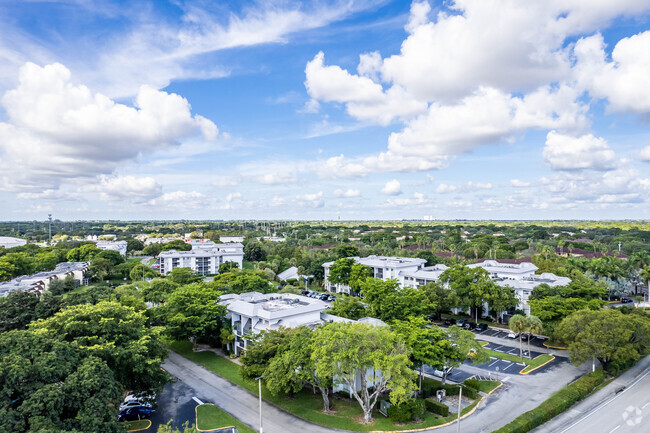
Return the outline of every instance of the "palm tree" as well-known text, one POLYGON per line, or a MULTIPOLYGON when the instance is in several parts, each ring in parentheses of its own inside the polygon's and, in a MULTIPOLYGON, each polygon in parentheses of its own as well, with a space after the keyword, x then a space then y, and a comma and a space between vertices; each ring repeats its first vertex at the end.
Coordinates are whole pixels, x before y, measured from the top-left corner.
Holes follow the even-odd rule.
POLYGON ((520 358, 523 362, 523 355, 521 333, 525 332, 527 323, 526 317, 522 315, 516 314, 511 317, 509 321, 509 329, 515 333, 519 334, 520 352, 520 358))
POLYGON ((541 320, 537 317, 533 315, 526 317, 525 323, 526 331, 529 335, 528 338, 528 351, 529 359, 531 359, 530 342, 533 334, 540 334, 543 330, 543 324, 541 320))

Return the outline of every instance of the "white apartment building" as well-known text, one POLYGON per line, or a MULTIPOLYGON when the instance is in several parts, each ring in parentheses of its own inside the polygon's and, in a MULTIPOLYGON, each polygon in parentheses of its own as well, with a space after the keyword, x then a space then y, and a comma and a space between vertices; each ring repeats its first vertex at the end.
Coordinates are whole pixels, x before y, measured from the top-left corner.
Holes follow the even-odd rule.
POLYGON ((482 262, 468 265, 468 267, 474 268, 481 267, 487 271, 496 284, 503 287, 510 286, 514 291, 515 295, 519 301, 517 308, 525 312, 526 315, 530 315, 530 308, 528 300, 534 288, 541 284, 546 284, 552 287, 568 285, 572 280, 567 277, 561 277, 551 273, 534 274, 539 268, 530 262, 514 263, 501 262, 498 260, 486 260, 482 262))
POLYGON ((219 236, 219 238, 220 242, 225 243, 242 243, 246 237, 242 236, 219 236))
POLYGON ((24 291, 35 291, 40 293, 48 289, 50 283, 54 278, 63 279, 71 274, 77 282, 81 285, 85 273, 89 266, 89 262, 64 262, 58 264, 53 271, 45 271, 26 276, 22 276, 15 278, 8 282, 0 283, 0 296, 6 296, 10 293, 17 290, 24 291))
MULTIPOLYGON (((372 277, 384 280, 395 279, 402 285, 404 285, 404 276, 423 269, 426 259, 416 258, 379 256, 372 255, 364 258, 356 257, 349 257, 356 262, 372 268, 372 277)), ((350 287, 342 284, 333 284, 328 279, 330 268, 334 262, 327 262, 322 265, 324 269, 325 289, 332 292, 343 293, 350 293, 350 287)))
POLYGON ((161 275, 166 275, 175 268, 180 267, 189 268, 201 275, 213 275, 218 273, 219 266, 226 262, 232 262, 237 263, 239 269, 242 269, 244 253, 242 244, 238 243, 218 244, 211 241, 191 240, 192 250, 188 251, 181 251, 171 250, 161 252, 158 257, 159 268, 161 275))
POLYGON ((437 282, 443 272, 450 268, 443 264, 436 264, 435 266, 423 267, 421 269, 411 272, 403 272, 402 277, 403 281, 402 285, 407 287, 416 288, 433 282, 437 282))
POLYGON ((110 250, 119 252, 121 255, 126 256, 127 252, 127 241, 103 241, 99 240, 101 241, 97 241, 97 248, 104 250, 110 250))
POLYGON ((276 330, 280 327, 293 328, 301 326, 314 327, 322 323, 321 314, 329 305, 317 299, 287 293, 283 294, 276 293, 264 294, 256 292, 240 294, 226 294, 221 296, 220 304, 225 305, 227 309, 227 314, 230 318, 233 331, 235 335, 234 348, 235 355, 240 355, 247 347, 247 336, 267 330, 276 330))

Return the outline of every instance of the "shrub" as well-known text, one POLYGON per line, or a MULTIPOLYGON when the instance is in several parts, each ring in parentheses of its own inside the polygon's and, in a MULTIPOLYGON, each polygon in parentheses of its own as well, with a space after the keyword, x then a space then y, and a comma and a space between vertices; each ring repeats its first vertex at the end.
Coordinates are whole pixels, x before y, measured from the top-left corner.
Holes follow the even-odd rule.
POLYGON ((567 410, 577 402, 585 398, 599 385, 604 381, 604 374, 601 368, 599 370, 584 376, 558 391, 536 408, 519 416, 513 421, 500 429, 495 431, 495 433, 525 433, 541 425, 561 413, 567 410))
POLYGON ((449 407, 446 405, 437 401, 432 398, 429 398, 424 401, 426 409, 430 412, 445 417, 449 415, 449 407))
POLYGON ((476 390, 480 390, 480 381, 477 379, 466 379, 463 383, 463 385, 473 388, 476 390))
POLYGON ((403 402, 397 405, 393 405, 388 408, 387 413, 390 420, 396 423, 403 423, 423 417, 425 409, 425 404, 422 400, 416 399, 413 399, 403 402))
POLYGON ((462 387, 463 391, 463 396, 471 399, 475 399, 479 397, 478 391, 477 389, 466 385, 464 383, 462 387))

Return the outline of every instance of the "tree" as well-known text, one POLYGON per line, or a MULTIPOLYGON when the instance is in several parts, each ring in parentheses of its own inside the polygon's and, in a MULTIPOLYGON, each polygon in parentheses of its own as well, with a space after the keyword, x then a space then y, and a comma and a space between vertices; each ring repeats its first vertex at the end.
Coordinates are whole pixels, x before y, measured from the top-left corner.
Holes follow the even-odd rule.
POLYGON ((96 254, 100 252, 96 245, 91 243, 83 245, 77 248, 74 248, 69 251, 66 256, 67 261, 73 262, 84 261, 89 261, 93 259, 96 254))
POLYGON ((167 325, 166 333, 174 339, 182 340, 187 339, 213 341, 217 339, 220 333, 220 328, 226 313, 225 306, 218 304, 220 292, 212 287, 196 284, 179 287, 170 295, 164 307, 158 307, 163 309, 167 325))
POLYGON ((329 269, 328 281, 333 284, 349 285, 352 267, 355 263, 354 259, 348 258, 340 258, 331 265, 329 269))
POLYGON ((518 314, 514 314, 510 319, 508 324, 510 330, 518 334, 519 339, 520 351, 520 358, 523 362, 522 336, 520 334, 526 331, 527 321, 525 316, 518 314))
POLYGON ((438 327, 427 327, 428 323, 424 318, 418 317, 410 317, 407 321, 395 320, 391 325, 392 330, 396 332, 402 339, 410 351, 410 358, 414 366, 419 368, 419 389, 422 390, 423 365, 440 365, 442 361, 442 353, 450 347, 451 343, 444 332, 438 327))
POLYGON ((359 248, 353 245, 342 244, 337 246, 333 249, 334 255, 335 253, 338 259, 350 257, 359 256, 359 248))
POLYGON ((361 288, 364 295, 364 301, 368 303, 371 316, 387 322, 397 319, 404 320, 411 316, 421 316, 430 311, 430 307, 426 293, 418 289, 407 287, 400 287, 400 284, 395 280, 390 280, 384 281, 370 278, 362 283, 361 288))
POLYGON ((250 271, 246 270, 242 271, 236 270, 231 270, 233 271, 217 275, 210 284, 225 293, 234 293, 238 294, 250 292, 255 292, 268 293, 274 289, 269 283, 268 279, 262 276, 265 273, 258 271, 250 271))
POLYGON ((364 412, 364 423, 370 423, 372 419, 372 411, 380 395, 390 389, 390 399, 393 404, 397 404, 408 399, 415 387, 413 381, 414 373, 410 368, 409 352, 402 340, 387 327, 355 323, 330 323, 316 329, 312 356, 318 377, 332 377, 336 383, 343 383, 347 385, 364 412), (356 387, 358 376, 360 380, 360 390, 356 387), (373 377, 373 383, 368 383, 368 377, 373 377), (373 392, 368 390, 372 386, 373 392))
POLYGON ((596 310, 601 309, 606 302, 598 299, 568 298, 564 298, 556 295, 547 297, 540 299, 530 299, 529 304, 531 308, 531 314, 537 316, 543 323, 546 330, 552 332, 556 325, 564 318, 576 311, 585 309, 596 310))
MULTIPOLYGON (((252 380, 264 375, 271 361, 276 355, 280 354, 289 348, 289 341, 294 329, 281 327, 276 330, 267 330, 248 336, 247 340, 246 350, 240 358, 242 364, 241 373, 243 379, 252 380)), ((276 390, 281 387, 280 385, 276 390)))
POLYGON ((330 314, 346 318, 353 320, 357 320, 367 316, 366 306, 364 304, 358 297, 346 296, 340 296, 333 302, 327 312, 330 314))
POLYGON ((64 431, 117 433, 121 430, 115 422, 116 406, 121 396, 122 388, 105 362, 95 356, 83 356, 74 344, 40 332, 23 330, 0 333, 0 388, 4 397, 0 400, 0 432, 60 432, 64 431))
POLYGON ((449 285, 452 290, 454 290, 460 302, 459 305, 464 308, 468 308, 475 312, 475 317, 477 325, 480 314, 479 310, 488 299, 496 299, 495 294, 498 290, 496 284, 491 280, 487 271, 479 267, 471 268, 464 266, 453 266, 442 273, 440 277, 440 281, 449 285))
POLYGON ((606 309, 594 311, 586 310, 576 312, 565 318, 556 329, 556 337, 567 344, 572 363, 579 365, 586 361, 596 359, 607 369, 613 364, 614 367, 620 367, 645 355, 650 347, 650 319, 646 316, 634 314, 624 314, 616 309, 606 309))
POLYGON ((0 332, 4 332, 17 329, 25 329, 28 324, 37 318, 35 313, 39 300, 39 294, 32 292, 18 290, 11 292, 5 297, 0 297, 0 332))
POLYGON ((133 281, 145 280, 147 278, 154 278, 158 276, 158 273, 149 266, 138 263, 130 270, 129 274, 129 278, 133 281))
POLYGON ((361 288, 362 283, 368 278, 372 277, 373 273, 372 268, 369 267, 360 263, 356 263, 352 265, 350 270, 349 281, 349 285, 351 289, 355 292, 359 292, 361 288))
POLYGON ((527 343, 528 345, 528 351, 529 359, 532 359, 530 348, 530 341, 532 338, 533 334, 540 334, 543 330, 543 324, 541 320, 537 317, 532 315, 525 318, 525 327, 526 331, 529 335, 527 343))
POLYGON ((203 280, 203 277, 199 275, 195 272, 189 268, 175 267, 166 277, 173 282, 182 285, 192 284, 203 280))
POLYGON ((120 264, 125 262, 124 258, 118 251, 108 250, 103 250, 95 254, 94 258, 103 258, 109 260, 114 267, 120 264))
MULTIPOLYGON (((475 334, 471 331, 463 329, 456 325, 448 327, 446 331, 450 343, 449 347, 443 346, 442 357, 439 367, 457 367, 465 361, 469 357, 474 365, 488 362, 490 358, 488 354, 479 341, 475 340, 475 334)), ((443 368, 442 384, 444 385, 448 374, 446 368, 443 368)))
POLYGON ((156 390, 160 390, 169 377, 160 367, 168 352, 159 340, 160 329, 147 327, 144 314, 114 302, 102 301, 95 305, 79 305, 63 309, 52 317, 32 323, 31 329, 44 335, 51 339, 71 343, 75 346, 82 357, 92 356, 102 359, 110 368, 118 382, 125 388, 138 392, 156 390))
POLYGON ((431 312, 435 314, 439 321, 441 318, 441 313, 448 311, 455 306, 459 305, 460 301, 454 291, 444 287, 438 282, 432 282, 418 288, 423 291, 427 297, 431 312))
POLYGON ((177 428, 173 428, 171 425, 172 419, 167 424, 163 425, 159 425, 156 433, 199 433, 199 430, 196 429, 194 424, 189 425, 189 421, 186 421, 181 427, 181 429, 177 428))
POLYGON ((156 278, 142 288, 143 299, 154 304, 160 304, 166 302, 168 298, 180 285, 168 279, 156 278))
POLYGON ((502 313, 510 308, 515 308, 519 303, 519 301, 514 294, 514 290, 509 286, 502 286, 496 285, 491 292, 487 295, 487 303, 490 309, 496 312, 496 319, 500 324, 502 313))
POLYGON ((143 242, 137 239, 133 238, 129 238, 128 240, 127 238, 127 252, 133 255, 134 252, 144 250, 145 247, 143 242))
POLYGON ((255 241, 250 241, 245 244, 244 249, 244 260, 252 262, 262 261, 266 259, 266 252, 260 243, 255 241))
POLYGON ((238 269, 238 263, 230 261, 226 261, 219 266, 218 271, 219 274, 232 271, 232 270, 237 269, 238 269))
POLYGON ((35 269, 35 262, 33 258, 28 254, 24 252, 18 252, 16 253, 8 253, 2 257, 2 261, 10 265, 6 267, 13 269, 12 276, 28 275, 33 273, 35 269))
POLYGON ((109 259, 98 257, 93 259, 89 267, 88 272, 91 278, 95 280, 103 281, 106 276, 108 276, 114 267, 111 261, 109 259))

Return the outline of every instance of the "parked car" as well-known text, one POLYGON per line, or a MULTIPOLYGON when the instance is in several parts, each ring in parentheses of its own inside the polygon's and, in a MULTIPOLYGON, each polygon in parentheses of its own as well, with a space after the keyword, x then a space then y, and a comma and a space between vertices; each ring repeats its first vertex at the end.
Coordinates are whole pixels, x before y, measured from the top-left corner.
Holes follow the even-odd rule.
POLYGON ((628 298, 621 298, 621 303, 630 303, 635 302, 632 299, 628 298))
POLYGON ((149 418, 151 417, 151 408, 146 407, 142 406, 135 406, 137 407, 132 407, 120 412, 118 415, 117 420, 118 422, 125 421, 131 421, 149 418))
POLYGON ((457 321, 456 324, 457 325, 464 328, 465 324, 469 323, 469 320, 467 319, 461 319, 457 321))
POLYGON ((309 291, 307 290, 301 290, 300 293, 301 295, 305 296, 309 294, 309 291))
POLYGON ((519 337, 519 333, 515 333, 514 331, 510 331, 507 336, 509 338, 510 338, 514 339, 519 337))
POLYGON ((464 329, 469 330, 473 330, 475 329, 477 325, 475 323, 467 321, 463 326, 464 329))
POLYGON ((453 368, 451 367, 444 367, 441 369, 434 369, 433 374, 435 376, 440 377, 442 378, 445 374, 445 372, 448 376, 453 370, 453 368))
POLYGON ((531 337, 529 333, 522 333, 521 336, 521 340, 524 341, 529 341, 527 340, 531 337))
POLYGON ((133 407, 142 406, 150 408, 152 407, 152 402, 154 402, 156 398, 156 394, 139 393, 139 394, 130 393, 130 394, 126 396, 122 404, 120 405, 119 410, 120 412, 133 407))
POLYGON ((128 409, 141 406, 151 408, 151 404, 147 402, 143 401, 141 401, 138 399, 131 399, 133 400, 126 401, 121 404, 119 408, 120 412, 124 411, 128 409))
POLYGON ((487 324, 483 323, 482 323, 478 325, 476 329, 477 331, 482 332, 487 331, 489 328, 487 324))
POLYGON ((456 320, 452 318, 447 318, 449 319, 445 319, 444 324, 445 325, 449 326, 457 324, 457 322, 456 320))
POLYGON ((337 296, 331 295, 329 295, 327 300, 331 302, 335 301, 336 297, 337 296))

